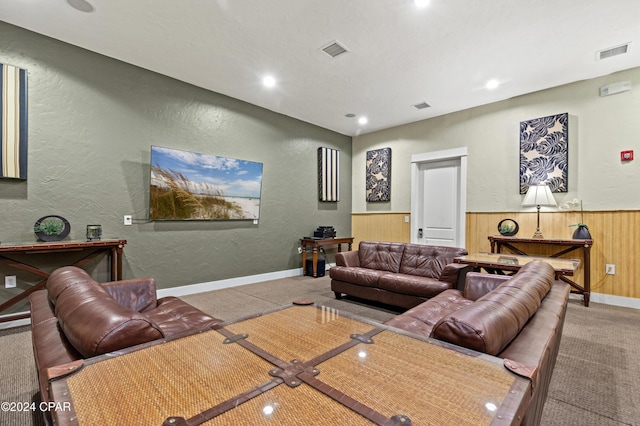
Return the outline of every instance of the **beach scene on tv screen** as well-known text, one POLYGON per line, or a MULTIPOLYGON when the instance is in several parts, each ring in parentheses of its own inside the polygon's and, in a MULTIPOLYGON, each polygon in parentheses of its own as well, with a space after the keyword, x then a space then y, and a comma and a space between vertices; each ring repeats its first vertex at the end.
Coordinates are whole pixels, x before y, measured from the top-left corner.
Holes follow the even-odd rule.
POLYGON ((160 147, 151 146, 150 220, 247 220, 259 218, 262 172, 262 163, 160 147))

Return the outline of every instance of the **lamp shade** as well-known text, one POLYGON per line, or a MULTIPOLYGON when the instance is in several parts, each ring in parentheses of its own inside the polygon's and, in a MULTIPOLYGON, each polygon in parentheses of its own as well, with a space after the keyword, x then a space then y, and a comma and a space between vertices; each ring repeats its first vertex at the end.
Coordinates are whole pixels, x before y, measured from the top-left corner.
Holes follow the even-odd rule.
POLYGON ((540 184, 536 185, 531 185, 528 190, 526 194, 522 203, 522 206, 556 206, 557 204, 548 185, 544 184, 540 184))

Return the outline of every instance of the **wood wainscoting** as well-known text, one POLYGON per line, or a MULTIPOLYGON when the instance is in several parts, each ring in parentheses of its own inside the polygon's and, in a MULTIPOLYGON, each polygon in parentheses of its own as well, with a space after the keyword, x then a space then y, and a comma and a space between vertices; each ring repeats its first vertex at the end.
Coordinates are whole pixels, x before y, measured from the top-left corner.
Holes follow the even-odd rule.
MULTIPOLYGON (((578 211, 564 211, 546 212, 542 211, 540 216, 542 233, 546 238, 570 239, 576 227, 568 226, 583 221, 588 226, 594 242, 591 252, 591 292, 594 293, 640 299, 640 211, 603 211, 583 212, 583 219, 578 211), (616 269, 615 275, 606 275, 605 264, 614 264, 616 269)), ((475 212, 466 214, 466 247, 469 252, 490 252, 489 235, 498 235, 497 225, 502 219, 509 218, 515 220, 519 225, 518 237, 531 237, 536 230, 536 212, 531 212, 475 212)), ((410 213, 352 213, 352 235, 354 239, 353 249, 357 249, 359 242, 364 240, 377 241, 410 242, 410 223, 405 222, 405 217, 410 217, 410 213)), ((576 282, 583 283, 583 273, 581 267, 574 278, 576 282)), ((575 251, 564 256, 570 258, 581 258, 581 251, 575 251)), ((540 254, 544 254, 545 246, 539 246, 540 254)))
POLYGON ((398 213, 356 213, 352 214, 352 235, 354 239, 353 249, 356 250, 360 241, 374 241, 401 242, 405 243, 410 242, 410 213, 396 212, 398 213), (409 217, 409 222, 405 222, 405 217, 409 217))
MULTIPOLYGON (((594 242, 591 251, 591 292, 633 298, 640 298, 640 261, 638 257, 640 253, 640 211, 585 211, 582 219, 588 227, 594 242), (606 275, 606 264, 615 264, 615 275, 606 275)), ((499 235, 497 225, 502 219, 509 218, 516 221, 520 228, 517 237, 532 237, 536 229, 536 212, 505 212, 503 213, 467 213, 467 251, 472 252, 490 252, 490 243, 487 238, 488 235, 499 235)), ((572 211, 543 212, 540 215, 540 228, 545 238, 570 239, 576 228, 569 225, 581 222, 580 212, 572 211)), ((553 247, 540 245, 526 248, 543 255, 550 253, 553 247)), ((582 250, 567 253, 564 257, 582 259, 582 250)), ((581 266, 573 280, 579 283, 583 283, 583 271, 581 266)))

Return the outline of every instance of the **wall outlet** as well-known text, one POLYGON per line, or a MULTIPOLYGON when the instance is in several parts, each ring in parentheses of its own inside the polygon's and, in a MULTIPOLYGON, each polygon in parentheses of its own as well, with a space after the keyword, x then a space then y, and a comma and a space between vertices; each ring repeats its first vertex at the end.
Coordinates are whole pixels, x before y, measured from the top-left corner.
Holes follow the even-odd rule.
POLYGON ((606 274, 614 275, 616 273, 615 270, 615 265, 613 264, 606 264, 606 274))
POLYGON ((300 247, 296 248, 298 249, 298 254, 302 254, 302 248, 300 247))
POLYGON ((132 215, 124 215, 124 225, 132 225, 132 215))
POLYGON ((16 276, 5 276, 5 288, 15 288, 17 284, 16 283, 16 276))

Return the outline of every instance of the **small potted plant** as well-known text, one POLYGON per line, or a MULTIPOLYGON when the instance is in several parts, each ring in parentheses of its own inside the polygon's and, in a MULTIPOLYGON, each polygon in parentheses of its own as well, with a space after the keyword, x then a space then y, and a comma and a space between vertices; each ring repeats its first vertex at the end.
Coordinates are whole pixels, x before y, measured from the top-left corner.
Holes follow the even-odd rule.
MULTIPOLYGON (((571 227, 575 226, 578 228, 574 232, 572 238, 575 239, 591 239, 592 237, 586 224, 584 224, 583 215, 582 200, 579 201, 580 205, 581 219, 579 223, 568 225, 571 227)), ((573 200, 576 201, 578 200, 573 200)))
POLYGON ((34 231, 40 240, 47 242, 59 241, 65 238, 70 233, 70 224, 65 218, 55 215, 51 215, 40 218, 34 225, 34 231))

